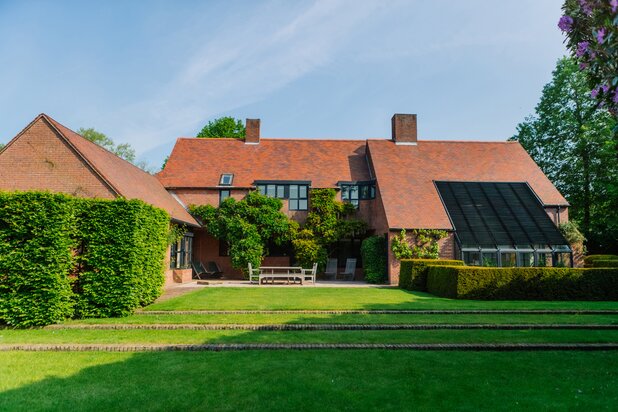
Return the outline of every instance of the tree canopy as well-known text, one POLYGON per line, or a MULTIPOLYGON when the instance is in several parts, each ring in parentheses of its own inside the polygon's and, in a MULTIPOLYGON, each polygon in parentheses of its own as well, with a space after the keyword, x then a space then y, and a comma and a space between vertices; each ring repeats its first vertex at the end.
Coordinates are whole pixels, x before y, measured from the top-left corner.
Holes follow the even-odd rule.
POLYGON ((613 141, 613 130, 617 122, 606 109, 600 108, 592 95, 586 72, 579 71, 577 61, 572 58, 564 58, 559 60, 551 81, 543 88, 542 95, 533 115, 528 117, 517 126, 517 132, 511 139, 518 140, 572 206, 569 211, 570 219, 576 220, 588 241, 587 246, 591 252, 614 251, 618 249, 618 169, 616 146, 613 141))
POLYGON ((135 151, 130 144, 126 143, 116 145, 114 141, 103 133, 99 132, 93 128, 81 128, 76 132, 88 140, 102 147, 115 154, 121 158, 133 164, 148 173, 153 173, 146 162, 142 161, 136 161, 135 151))
POLYGON ((591 95, 598 103, 609 109, 614 115, 618 117, 618 0, 565 0, 563 7, 564 14, 560 19, 558 26, 567 36, 567 46, 571 52, 572 56, 578 59, 580 69, 587 72, 592 86, 591 95))
POLYGON ((197 135, 198 138, 245 138, 245 127, 242 121, 231 117, 227 116, 225 117, 221 117, 207 123, 197 135))

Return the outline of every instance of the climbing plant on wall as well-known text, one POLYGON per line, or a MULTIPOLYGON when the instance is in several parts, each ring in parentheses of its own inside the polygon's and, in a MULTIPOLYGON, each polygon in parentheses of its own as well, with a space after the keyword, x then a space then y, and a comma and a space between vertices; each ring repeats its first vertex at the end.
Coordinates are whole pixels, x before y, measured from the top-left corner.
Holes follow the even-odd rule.
POLYGON ((411 231, 412 237, 408 236, 404 228, 400 233, 392 239, 391 245, 391 249, 398 260, 415 258, 428 259, 438 259, 439 255, 439 240, 447 236, 447 232, 443 230, 429 229, 414 229, 411 231))

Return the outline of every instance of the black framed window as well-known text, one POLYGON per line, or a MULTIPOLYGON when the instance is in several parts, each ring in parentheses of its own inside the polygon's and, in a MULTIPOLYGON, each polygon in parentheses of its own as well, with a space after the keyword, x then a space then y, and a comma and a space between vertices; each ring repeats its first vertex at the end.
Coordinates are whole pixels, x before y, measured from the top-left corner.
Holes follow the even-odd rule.
POLYGON ((341 189, 341 196, 343 201, 353 204, 357 209, 359 205, 359 200, 367 200, 374 199, 376 191, 374 183, 370 182, 359 182, 354 184, 350 183, 340 183, 339 185, 341 189))
POLYGON ((181 269, 190 268, 192 263, 193 237, 193 233, 187 232, 184 236, 175 243, 172 244, 170 248, 170 269, 181 269))
POLYGON ((219 191, 219 205, 221 205, 225 199, 229 198, 230 196, 230 190, 228 189, 223 189, 219 191))
POLYGON ((266 183, 261 183, 256 185, 257 190, 262 194, 270 197, 282 199, 289 199, 289 210, 308 210, 308 197, 309 185, 305 184, 288 184, 266 183))
POLYGON ((289 210, 308 210, 308 186, 304 185, 289 185, 289 210))

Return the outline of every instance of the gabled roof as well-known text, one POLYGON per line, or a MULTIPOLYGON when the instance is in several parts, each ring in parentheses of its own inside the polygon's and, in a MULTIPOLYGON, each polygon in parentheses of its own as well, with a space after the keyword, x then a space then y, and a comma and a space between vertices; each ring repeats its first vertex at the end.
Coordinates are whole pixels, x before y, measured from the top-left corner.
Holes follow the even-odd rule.
POLYGON ((369 140, 367 146, 388 222, 389 228, 406 229, 420 228, 453 229, 434 183, 436 181, 503 182, 527 182, 543 204, 547 206, 568 206, 567 202, 518 142, 419 141, 416 145, 396 145, 392 140, 369 140))
POLYGON ((40 120, 47 122, 58 134, 92 169, 110 188, 116 195, 130 199, 139 199, 167 211, 174 221, 195 226, 199 226, 195 219, 186 211, 182 205, 171 196, 155 177, 145 172, 132 164, 101 147, 91 142, 64 126, 45 114, 41 114, 11 141, 18 139, 30 126, 40 120))
POLYGON ((179 138, 163 170, 156 176, 166 188, 202 188, 218 186, 221 175, 225 173, 234 173, 233 187, 251 187, 256 180, 311 180, 311 187, 324 188, 335 188, 338 181, 351 181, 370 180, 370 175, 365 155, 366 141, 362 140, 275 139, 260 139, 259 144, 245 144, 242 140, 226 138, 179 138))

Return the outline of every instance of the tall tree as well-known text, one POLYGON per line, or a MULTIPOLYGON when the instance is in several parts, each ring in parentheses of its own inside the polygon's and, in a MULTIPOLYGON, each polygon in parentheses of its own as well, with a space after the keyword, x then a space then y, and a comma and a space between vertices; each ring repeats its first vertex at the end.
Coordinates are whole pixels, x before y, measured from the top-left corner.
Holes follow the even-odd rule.
POLYGON ((94 128, 81 128, 76 132, 88 140, 108 150, 123 159, 133 164, 148 173, 152 174, 154 172, 145 161, 136 161, 135 151, 130 144, 126 143, 116 145, 113 140, 104 134, 95 130, 94 128))
POLYGON ((578 222, 588 241, 588 248, 591 252, 618 251, 618 168, 616 147, 612 139, 612 131, 617 121, 607 110, 600 108, 590 93, 591 89, 586 73, 579 70, 577 62, 571 58, 562 58, 558 62, 551 81, 543 89, 541 99, 535 109, 535 113, 517 126, 517 134, 510 139, 519 141, 546 174, 571 204, 570 217, 578 222))
POLYGON ((242 121, 232 117, 226 116, 208 122, 198 134, 196 137, 201 138, 245 138, 245 127, 242 121))

